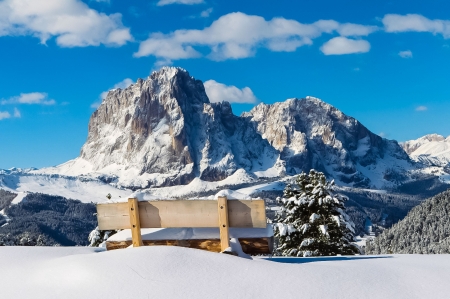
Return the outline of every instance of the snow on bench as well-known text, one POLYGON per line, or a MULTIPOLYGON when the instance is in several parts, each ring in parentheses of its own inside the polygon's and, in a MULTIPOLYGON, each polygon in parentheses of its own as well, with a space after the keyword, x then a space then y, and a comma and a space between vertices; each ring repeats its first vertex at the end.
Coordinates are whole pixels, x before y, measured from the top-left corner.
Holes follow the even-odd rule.
POLYGON ((272 227, 266 223, 265 204, 264 200, 259 199, 253 200, 227 200, 226 196, 221 196, 216 200, 176 200, 140 201, 135 198, 129 198, 128 202, 97 204, 97 217, 100 230, 111 230, 124 229, 124 231, 115 234, 106 241, 107 250, 140 246, 163 245, 179 246, 202 249, 215 252, 222 252, 230 247, 230 237, 238 240, 244 252, 248 254, 268 254, 272 252, 273 234, 272 227))

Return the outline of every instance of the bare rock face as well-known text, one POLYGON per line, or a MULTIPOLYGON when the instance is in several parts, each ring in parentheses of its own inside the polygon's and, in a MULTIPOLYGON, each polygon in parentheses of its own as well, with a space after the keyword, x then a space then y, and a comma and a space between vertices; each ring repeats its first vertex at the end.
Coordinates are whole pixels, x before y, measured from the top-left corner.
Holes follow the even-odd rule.
POLYGON ((154 73, 146 80, 139 79, 136 83, 123 90, 119 89, 110 91, 98 109, 90 118, 88 138, 81 151, 81 158, 92 164, 92 171, 114 173, 116 168, 125 173, 146 178, 149 185, 141 187, 187 184, 197 176, 206 181, 222 180, 241 168, 251 172, 259 169, 267 159, 276 161, 278 152, 257 134, 254 128, 232 113, 231 106, 227 103, 211 104, 205 92, 202 82, 191 77, 187 71, 179 68, 166 67, 154 73))
POLYGON ((308 97, 304 99, 292 99, 271 105, 260 104, 248 113, 244 113, 243 117, 247 118, 270 144, 281 153, 281 160, 285 160, 287 173, 294 174, 314 168, 321 171, 343 183, 355 186, 380 187, 406 179, 403 174, 411 165, 409 158, 396 141, 391 141, 374 134, 355 119, 347 116, 334 107, 316 98, 308 97), (367 175, 370 171, 373 175, 367 175))

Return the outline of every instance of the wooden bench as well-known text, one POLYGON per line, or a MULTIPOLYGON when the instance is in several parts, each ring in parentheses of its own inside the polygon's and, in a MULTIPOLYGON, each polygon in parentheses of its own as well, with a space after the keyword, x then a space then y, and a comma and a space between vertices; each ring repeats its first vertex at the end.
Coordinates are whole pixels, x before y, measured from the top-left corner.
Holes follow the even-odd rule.
POLYGON ((177 200, 139 201, 133 197, 126 202, 97 204, 97 215, 99 230, 106 230, 131 229, 131 240, 117 240, 117 234, 113 241, 107 240, 106 244, 107 250, 123 248, 133 245, 133 247, 159 245, 181 246, 206 250, 216 252, 222 252, 230 246, 230 237, 236 235, 244 252, 248 254, 268 254, 272 253, 273 236, 271 228, 267 228, 265 205, 264 200, 229 200, 225 197, 219 197, 218 200, 177 200), (164 239, 158 238, 142 238, 141 230, 148 229, 165 228, 169 230, 184 228, 191 228, 210 232, 219 230, 216 238, 207 233, 207 239, 175 238, 164 239), (271 233, 263 233, 268 230, 271 233))

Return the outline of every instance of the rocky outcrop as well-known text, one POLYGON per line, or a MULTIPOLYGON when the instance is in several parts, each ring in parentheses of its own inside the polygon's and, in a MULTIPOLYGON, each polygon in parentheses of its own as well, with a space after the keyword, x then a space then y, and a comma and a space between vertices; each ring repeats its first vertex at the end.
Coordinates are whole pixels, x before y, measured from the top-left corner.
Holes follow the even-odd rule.
POLYGON ((111 90, 101 105, 91 116, 87 141, 81 151, 81 158, 93 164, 92 171, 104 172, 115 167, 126 170, 133 170, 138 177, 147 174, 149 186, 156 185, 161 186, 186 184, 196 177, 209 181, 221 180, 234 173, 237 169, 242 168, 250 172, 257 170, 265 163, 266 159, 276 162, 277 152, 255 132, 254 128, 233 114, 229 103, 210 103, 203 86, 202 82, 191 77, 187 71, 179 68, 166 67, 154 73, 146 80, 139 79, 136 83, 125 89, 111 90))
POLYGON ((304 99, 290 99, 284 102, 269 105, 265 104, 260 104, 243 116, 251 122, 262 136, 275 148, 281 153, 281 160, 286 161, 286 170, 288 174, 294 174, 314 168, 321 171, 343 183, 355 186, 378 187, 406 179, 405 172, 411 165, 408 157, 396 141, 384 139, 372 133, 357 120, 344 114, 334 107, 316 98, 308 97, 304 99), (367 174, 371 171, 379 172, 375 177, 367 174))

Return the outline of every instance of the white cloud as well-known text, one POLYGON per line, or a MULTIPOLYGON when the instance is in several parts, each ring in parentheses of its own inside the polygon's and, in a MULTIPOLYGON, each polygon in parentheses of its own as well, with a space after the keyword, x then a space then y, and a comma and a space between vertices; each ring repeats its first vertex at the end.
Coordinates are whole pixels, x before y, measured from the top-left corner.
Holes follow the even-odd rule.
POLYGON ((1 111, 0 112, 0 120, 11 118, 11 114, 9 112, 1 111))
POLYGON ((326 55, 341 55, 345 54, 364 53, 368 52, 370 49, 370 42, 363 40, 355 40, 340 36, 341 37, 336 37, 331 39, 321 46, 321 51, 326 55))
POLYGON ((406 32, 410 31, 417 32, 429 32, 435 34, 442 34, 444 38, 450 38, 450 21, 446 20, 438 20, 440 19, 431 20, 421 15, 417 14, 397 15, 399 14, 386 14, 382 20, 385 27, 385 32, 406 32))
POLYGON ((20 111, 16 108, 14 108, 14 111, 13 116, 16 118, 20 118, 21 116, 21 115, 20 111))
POLYGON ((241 89, 237 88, 238 87, 232 85, 228 86, 224 84, 217 82, 214 80, 207 80, 204 84, 207 95, 211 102, 221 102, 226 101, 232 103, 255 103, 258 101, 252 91, 249 87, 245 87, 241 89))
POLYGON ((48 105, 52 105, 56 104, 55 100, 51 99, 48 98, 48 93, 34 92, 32 93, 22 93, 18 96, 15 96, 8 99, 2 100, 1 103, 2 105, 11 104, 31 104, 48 105))
POLYGON ((381 131, 378 135, 381 137, 384 137, 382 138, 386 137, 386 133, 382 132, 381 131))
POLYGON ((412 58, 413 56, 412 52, 409 50, 405 50, 407 51, 401 51, 397 54, 401 57, 404 58, 412 58))
POLYGON ((5 111, 0 111, 0 120, 12 118, 20 118, 21 116, 20 111, 16 108, 14 108, 14 111, 12 115, 9 112, 5 111))
POLYGON ((202 0, 159 0, 157 4, 159 6, 161 6, 173 4, 178 4, 191 5, 204 3, 204 1, 202 0))
POLYGON ((200 13, 200 17, 206 18, 209 17, 213 10, 212 6, 211 8, 209 8, 205 10, 204 10, 200 13))
POLYGON ((353 24, 341 24, 332 20, 320 20, 311 24, 303 24, 296 21, 277 17, 267 22, 263 17, 236 12, 225 15, 213 22, 210 26, 200 30, 192 30, 180 29, 168 34, 158 33, 151 34, 149 38, 141 43, 138 52, 133 56, 140 57, 153 55, 162 60, 172 60, 194 58, 204 56, 195 47, 206 47, 211 50, 207 57, 213 60, 237 59, 253 56, 258 48, 265 48, 277 52, 291 52, 304 45, 312 45, 312 39, 319 37, 323 33, 330 33, 337 32, 345 35, 354 36, 366 35, 374 31, 376 27, 353 24))
POLYGON ((379 28, 375 26, 369 26, 357 24, 347 23, 343 24, 342 24, 338 26, 337 32, 342 36, 366 36, 378 30, 379 30, 379 28))
POLYGON ((428 110, 428 107, 424 106, 419 106, 414 110, 419 111, 424 111, 428 110))
POLYGON ((56 43, 62 47, 73 47, 96 46, 103 44, 113 46, 120 46, 132 40, 129 28, 124 27, 121 20, 121 14, 117 14, 106 15, 90 8, 80 0, 5 0, 0 2, 0 36, 30 35, 39 38, 43 44, 52 37, 56 37, 56 43))
MULTIPOLYGON (((128 87, 134 83, 132 79, 128 78, 127 78, 115 84, 112 89, 118 89, 116 88, 124 89, 128 87)), ((108 93, 111 89, 110 90, 102 92, 99 97, 99 101, 97 101, 91 104, 91 108, 95 108, 95 109, 99 107, 101 103, 106 97, 108 93)))

